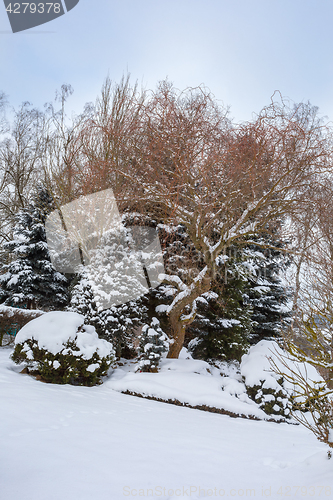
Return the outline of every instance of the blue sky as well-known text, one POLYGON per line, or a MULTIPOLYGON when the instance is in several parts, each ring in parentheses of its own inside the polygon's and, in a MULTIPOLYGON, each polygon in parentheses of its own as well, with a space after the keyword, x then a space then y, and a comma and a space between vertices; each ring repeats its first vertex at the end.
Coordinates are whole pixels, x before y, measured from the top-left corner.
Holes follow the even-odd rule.
POLYGON ((12 34, 4 6, 0 3, 0 54, 1 74, 0 89, 8 94, 10 102, 16 106, 23 101, 29 101, 40 107, 52 99, 62 83, 71 83, 75 92, 68 102, 68 109, 80 113, 85 102, 95 100, 104 79, 108 75, 117 82, 127 71, 146 88, 154 88, 157 82, 167 77, 179 88, 204 84, 226 105, 230 105, 231 115, 236 121, 247 120, 269 102, 274 91, 278 90, 285 96, 296 102, 308 100, 333 122, 333 2, 329 0, 207 0, 80 0, 79 4, 67 14, 47 24, 25 32, 12 34))

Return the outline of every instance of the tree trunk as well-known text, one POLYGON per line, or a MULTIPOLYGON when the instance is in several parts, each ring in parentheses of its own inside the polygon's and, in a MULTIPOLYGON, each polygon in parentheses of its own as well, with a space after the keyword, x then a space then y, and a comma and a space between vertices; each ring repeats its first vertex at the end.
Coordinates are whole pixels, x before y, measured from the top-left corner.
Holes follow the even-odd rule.
MULTIPOLYGON (((333 388, 333 370, 331 367, 328 371, 328 378, 327 385, 330 390, 332 390, 333 388)), ((333 334, 331 334, 331 363, 333 359, 333 334)))
POLYGON ((200 275, 196 278, 192 284, 192 290, 187 294, 183 296, 180 300, 176 302, 174 307, 169 314, 169 318, 171 329, 171 335, 173 342, 170 346, 167 358, 178 358, 180 352, 184 344, 186 327, 194 321, 196 314, 196 307, 193 307, 194 301, 205 292, 210 291, 212 279, 211 277, 213 265, 209 269, 207 264, 206 273, 199 279, 200 275), (184 316, 185 307, 192 305, 192 310, 190 314, 184 316))
POLYGON ((177 321, 173 321, 171 324, 172 332, 172 338, 174 342, 170 345, 169 351, 167 357, 167 358, 176 359, 178 358, 181 350, 183 346, 185 337, 185 333, 186 325, 181 323, 178 319, 178 323, 177 321))

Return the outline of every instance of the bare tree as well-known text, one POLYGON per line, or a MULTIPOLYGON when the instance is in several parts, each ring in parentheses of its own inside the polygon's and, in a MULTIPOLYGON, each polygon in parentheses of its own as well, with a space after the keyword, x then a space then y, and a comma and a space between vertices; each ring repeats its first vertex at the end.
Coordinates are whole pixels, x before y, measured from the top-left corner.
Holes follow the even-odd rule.
POLYGON ((18 111, 14 112, 14 117, 13 124, 0 145, 0 218, 1 222, 0 227, 0 238, 6 240, 9 236, 15 214, 29 202, 33 190, 37 181, 41 177, 42 169, 42 160, 44 149, 44 137, 43 133, 44 123, 44 114, 35 109, 28 103, 24 103, 18 111))
POLYGON ((5 134, 8 130, 8 122, 6 118, 6 110, 8 103, 6 94, 2 92, 0 92, 0 134, 5 134))
POLYGON ((177 276, 164 276, 164 280, 178 288, 168 312, 174 341, 169 352, 169 357, 178 357, 184 341, 185 329, 194 319, 196 314, 196 298, 211 289, 220 257, 232 243, 267 229, 271 222, 301 209, 301 203, 305 203, 306 187, 331 166, 331 132, 321 125, 309 127, 305 119, 301 120, 297 109, 290 109, 284 102, 273 102, 252 122, 231 127, 225 112, 205 88, 191 89, 179 94, 168 82, 163 82, 146 106, 143 128, 146 143, 136 153, 135 161, 122 170, 123 178, 132 189, 131 198, 137 200, 137 207, 149 211, 158 218, 184 225, 197 251, 203 256, 204 266, 190 282, 186 283, 177 276))
POLYGON ((70 202, 78 196, 77 185, 74 180, 77 176, 76 167, 78 161, 80 148, 79 137, 81 124, 85 117, 83 113, 83 115, 68 117, 66 113, 66 104, 67 100, 73 92, 72 86, 65 84, 61 86, 60 92, 56 92, 55 103, 47 103, 46 116, 46 124, 44 133, 45 139, 45 150, 43 158, 43 170, 44 182, 51 194, 52 192, 56 204, 60 204, 70 202), (57 103, 60 103, 60 109, 58 109, 57 103))
POLYGON ((108 77, 104 83, 101 92, 94 106, 89 108, 86 114, 82 118, 77 137, 78 148, 75 160, 75 166, 73 172, 73 180, 80 194, 90 194, 111 187, 120 205, 127 188, 121 171, 132 161, 134 151, 139 148, 140 136, 141 117, 145 96, 145 92, 139 92, 137 84, 131 87, 129 75, 122 79, 119 84, 114 84, 108 77))

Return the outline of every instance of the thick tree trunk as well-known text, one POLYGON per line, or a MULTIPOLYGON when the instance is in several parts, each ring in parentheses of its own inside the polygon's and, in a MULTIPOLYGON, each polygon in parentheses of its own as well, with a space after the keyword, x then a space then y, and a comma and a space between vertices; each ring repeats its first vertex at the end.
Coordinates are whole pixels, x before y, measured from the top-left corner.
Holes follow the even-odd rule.
POLYGON ((170 346, 167 358, 177 359, 183 346, 185 337, 185 333, 186 325, 181 323, 179 319, 177 323, 176 321, 171 323, 173 343, 170 346))
POLYGON ((186 294, 177 301, 175 303, 169 314, 169 319, 171 327, 171 334, 173 341, 169 349, 168 358, 178 358, 184 343, 185 337, 186 326, 191 324, 194 320, 196 315, 196 308, 194 305, 196 299, 202 294, 210 290, 212 279, 210 270, 206 270, 206 271, 201 278, 198 276, 192 284, 190 292, 186 294), (192 310, 190 314, 184 313, 186 306, 191 306, 192 310))

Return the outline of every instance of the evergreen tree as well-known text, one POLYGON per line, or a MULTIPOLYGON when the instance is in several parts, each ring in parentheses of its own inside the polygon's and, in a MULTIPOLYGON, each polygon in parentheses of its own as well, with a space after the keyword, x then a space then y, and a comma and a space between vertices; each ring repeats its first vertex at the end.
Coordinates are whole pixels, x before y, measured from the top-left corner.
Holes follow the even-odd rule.
POLYGON ((115 346, 117 357, 122 357, 126 359, 132 359, 136 357, 137 341, 137 336, 140 329, 141 325, 148 321, 147 309, 144 303, 144 298, 138 298, 140 299, 130 301, 125 304, 118 305, 104 311, 102 314, 105 324, 105 331, 103 338, 111 342, 115 346))
POLYGON ((71 290, 71 299, 69 310, 85 315, 85 322, 94 325, 100 337, 112 342, 115 348, 117 357, 133 358, 136 354, 135 344, 137 331, 147 318, 147 308, 145 304, 145 299, 141 295, 147 291, 147 283, 142 268, 139 252, 132 249, 130 245, 133 241, 131 232, 122 228, 118 228, 113 232, 106 232, 91 251, 91 262, 82 268, 81 274, 76 277, 71 290))
POLYGON ((66 304, 68 300, 67 290, 68 282, 65 276, 55 270, 50 260, 46 239, 45 228, 45 222, 48 212, 53 210, 52 200, 47 191, 39 186, 35 199, 26 209, 22 209, 17 215, 12 240, 4 244, 4 250, 10 253, 12 257, 11 262, 3 267, 4 272, 0 277, 0 301, 6 305, 34 309, 38 308, 48 310, 62 309, 66 304))
POLYGON ((138 370, 145 372, 157 372, 161 357, 168 352, 169 344, 168 338, 161 328, 159 320, 154 316, 149 324, 145 324, 139 337, 139 353, 140 353, 138 370))
POLYGON ((84 271, 76 276, 72 281, 70 289, 70 302, 66 309, 72 312, 76 312, 82 315, 85 319, 84 323, 95 327, 97 334, 102 338, 105 328, 105 323, 98 310, 91 284, 84 271))
POLYGON ((137 332, 142 324, 147 320, 147 309, 142 298, 112 307, 101 311, 96 304, 95 297, 91 283, 84 275, 76 277, 71 293, 71 300, 67 310, 77 312, 85 317, 85 324, 89 324, 95 327, 96 331, 100 337, 112 343, 115 349, 115 353, 117 358, 133 359, 136 355, 136 338, 137 332))
MULTIPOLYGON (((290 259, 286 253, 280 250, 245 244, 231 247, 225 260, 221 259, 214 288, 215 295, 209 294, 198 301, 198 313, 196 319, 188 330, 189 347, 194 357, 199 357, 205 359, 235 359, 239 360, 250 344, 255 344, 263 339, 269 339, 280 335, 281 330, 290 317, 290 311, 287 306, 291 294, 282 284, 279 272, 290 265, 290 259)), ((267 234, 253 238, 260 244, 283 248, 283 243, 276 237, 267 234)))
POLYGON ((251 344, 255 344, 264 339, 268 340, 280 336, 281 330, 289 323, 291 316, 291 308, 287 306, 291 298, 291 290, 284 286, 280 276, 281 271, 283 272, 291 264, 291 260, 288 254, 282 251, 284 243, 273 236, 269 235, 265 235, 261 238, 261 242, 282 249, 280 250, 268 248, 267 249, 253 245, 249 246, 244 250, 251 264, 252 272, 249 276, 248 297, 249 303, 253 310, 252 317, 253 323, 252 332, 250 340, 251 344))
POLYGON ((206 360, 236 360, 240 361, 241 357, 246 351, 248 347, 252 329, 252 309, 248 301, 246 268, 239 253, 231 252, 227 259, 220 259, 216 281, 212 291, 200 297, 197 303, 198 311, 196 319, 188 329, 187 334, 188 347, 194 357, 206 360))

